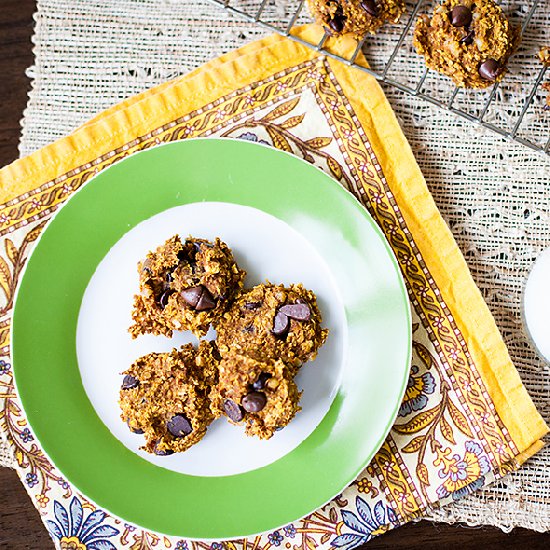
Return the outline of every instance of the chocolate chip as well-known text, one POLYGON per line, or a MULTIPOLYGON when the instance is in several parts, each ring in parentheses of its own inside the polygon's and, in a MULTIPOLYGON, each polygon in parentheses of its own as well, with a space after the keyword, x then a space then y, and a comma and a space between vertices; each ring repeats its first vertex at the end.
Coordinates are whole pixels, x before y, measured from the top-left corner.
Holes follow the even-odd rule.
POLYGON ((177 257, 180 262, 187 262, 191 263, 195 261, 197 249, 201 249, 192 242, 186 240, 183 244, 183 248, 178 252, 177 257))
POLYGON ((147 257, 141 265, 141 272, 150 275, 152 274, 151 263, 152 263, 150 259, 148 258, 147 257))
POLYGON ((474 39, 475 33, 473 29, 472 29, 468 31, 468 32, 464 37, 459 40, 459 43, 466 44, 464 45, 469 45, 473 43, 474 39))
POLYGON ((218 348, 216 343, 215 340, 210 341, 210 342, 212 345, 211 349, 212 355, 215 360, 220 361, 221 359, 221 355, 218 348))
POLYGON ((216 302, 208 290, 203 286, 203 291, 200 297, 198 302, 195 307, 196 311, 203 311, 212 309, 216 307, 216 302))
POLYGON ((259 412, 266 406, 267 400, 265 393, 256 391, 254 391, 246 395, 242 400, 242 405, 244 409, 248 412, 253 413, 259 412))
POLYGON ((236 403, 230 399, 225 399, 223 406, 226 413, 229 418, 234 422, 239 422, 244 418, 244 413, 241 407, 236 403))
POLYGON ((274 318, 274 323, 273 327, 272 332, 275 336, 282 336, 286 335, 289 329, 290 324, 288 316, 284 312, 278 311, 274 318))
POLYGON ((137 387, 140 383, 138 379, 133 376, 128 374, 124 378, 122 384, 122 389, 125 390, 131 389, 137 387))
POLYGON ((166 289, 160 296, 158 301, 161 307, 164 308, 168 305, 168 300, 170 296, 174 291, 171 289, 166 289))
POLYGON ((262 303, 260 302, 247 302, 244 304, 244 308, 248 310, 255 310, 261 307, 262 303))
POLYGON ((268 379, 270 379, 272 375, 269 373, 265 372, 261 372, 256 381, 252 384, 251 383, 251 388, 256 391, 263 390, 268 379))
POLYGON ((242 332, 247 333, 251 333, 255 332, 255 329, 253 325, 246 325, 242 330, 242 332))
MULTIPOLYGON (((196 250, 196 251, 200 251, 202 246, 204 246, 208 248, 214 248, 214 244, 207 241, 204 241, 198 242, 195 241, 192 243, 196 250)), ((191 241, 185 241, 188 243, 191 241)))
POLYGON ((275 428, 275 432, 276 430, 277 432, 283 430, 284 428, 284 426, 278 426, 275 428))
POLYGON ((485 80, 494 81, 498 77, 502 70, 501 64, 493 59, 489 59, 484 62, 480 66, 478 71, 480 76, 485 80))
POLYGON ((168 272, 165 277, 165 279, 167 283, 171 283, 172 282, 174 278, 173 277, 173 272, 168 272))
POLYGON ((178 260, 182 262, 189 261, 189 257, 187 253, 187 250, 184 248, 177 253, 177 256, 178 260))
POLYGON ((201 246, 207 243, 198 243, 200 242, 185 240, 184 248, 186 251, 189 262, 195 262, 197 253, 201 252, 201 246))
POLYGON ((378 8, 375 1, 373 0, 363 0, 360 2, 360 6, 370 15, 374 17, 378 16, 378 8))
POLYGON ((192 307, 196 307, 203 293, 204 287, 200 286, 195 286, 182 290, 180 293, 180 295, 185 302, 192 307))
POLYGON ((175 414, 167 423, 167 429, 173 436, 178 438, 188 436, 193 430, 192 426, 188 418, 183 414, 175 414))
POLYGON ((459 5, 454 7, 451 13, 451 24, 455 27, 468 27, 472 20, 472 14, 471 10, 467 7, 462 5, 459 5))
POLYGON ((141 435, 141 434, 145 433, 143 432, 145 431, 139 428, 135 428, 133 427, 127 422, 128 427, 132 433, 141 435))
POLYGON ((293 319, 300 321, 306 321, 310 319, 311 314, 310 309, 308 305, 304 303, 297 303, 295 304, 288 304, 283 306, 279 308, 279 312, 283 313, 287 316, 293 319))
POLYGON ((203 311, 212 309, 216 306, 216 302, 209 291, 202 284, 197 286, 191 287, 180 292, 181 297, 187 304, 196 309, 196 311, 203 311))
POLYGON ((158 446, 158 442, 157 442, 154 448, 154 454, 160 456, 167 456, 175 453, 174 452, 174 451, 170 449, 159 449, 158 446))
POLYGON ((343 30, 345 22, 345 18, 343 16, 335 15, 334 18, 329 21, 329 25, 332 30, 336 32, 340 32, 343 30))

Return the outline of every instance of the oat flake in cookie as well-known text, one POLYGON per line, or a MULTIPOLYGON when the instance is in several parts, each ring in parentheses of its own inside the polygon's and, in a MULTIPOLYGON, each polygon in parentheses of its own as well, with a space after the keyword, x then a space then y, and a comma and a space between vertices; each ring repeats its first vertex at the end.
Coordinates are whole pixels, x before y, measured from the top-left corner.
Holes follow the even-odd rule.
POLYGON ((501 80, 506 73, 508 60, 517 48, 521 39, 520 28, 512 26, 500 7, 492 0, 447 0, 436 6, 432 17, 425 15, 420 17, 415 28, 413 42, 418 54, 424 55, 427 67, 450 77, 459 87, 474 88, 485 88, 501 80))
POLYGON ((360 38, 368 33, 374 33, 386 22, 397 23, 405 8, 405 2, 401 0, 308 0, 309 7, 316 20, 321 24, 333 35, 341 35, 350 33, 360 38))
POLYGON ((145 260, 138 264, 140 287, 140 294, 135 296, 132 316, 134 323, 129 330, 133 338, 141 334, 150 333, 171 336, 173 331, 190 330, 198 337, 205 335, 211 323, 216 322, 242 288, 245 272, 239 269, 228 246, 217 238, 214 242, 190 237, 183 242, 176 234, 153 252, 149 252, 145 260))
POLYGON ((215 326, 218 336, 218 346, 222 355, 231 352, 247 355, 259 360, 270 359, 281 359, 296 370, 306 361, 314 359, 318 350, 327 338, 328 330, 321 328, 322 317, 317 306, 315 294, 299 284, 289 286, 266 284, 260 284, 247 291, 243 292, 215 326))
POLYGON ((210 409, 210 388, 216 384, 218 379, 218 368, 217 351, 213 343, 202 341, 197 350, 190 344, 169 353, 152 353, 138 359, 123 375, 120 392, 121 417, 131 431, 145 438, 145 444, 141 449, 162 456, 185 451, 202 439, 214 417, 210 409))
POLYGON ((300 409, 298 403, 301 395, 293 379, 294 370, 280 360, 269 360, 261 361, 238 354, 230 353, 223 357, 219 366, 219 383, 213 390, 211 395, 212 411, 216 416, 225 416, 234 424, 243 424, 247 435, 267 439, 271 438, 275 432, 285 427, 300 409))

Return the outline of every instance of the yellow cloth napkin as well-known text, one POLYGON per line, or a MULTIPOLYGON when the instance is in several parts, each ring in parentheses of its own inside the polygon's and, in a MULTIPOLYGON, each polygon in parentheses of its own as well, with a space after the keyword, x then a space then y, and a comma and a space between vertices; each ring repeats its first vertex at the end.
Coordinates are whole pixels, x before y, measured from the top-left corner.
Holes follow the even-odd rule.
MULTIPOLYGON (((248 541, 260 550, 287 544, 317 547, 351 548, 392 527, 421 516, 426 509, 448 502, 499 478, 519 466, 542 446, 541 438, 548 430, 523 386, 495 324, 444 221, 439 214, 407 142, 378 83, 368 75, 284 38, 272 36, 220 57, 189 74, 127 100, 102 113, 70 135, 0 171, 0 285, 4 293, 0 321, 0 422, 16 452, 19 473, 57 543, 78 542, 78 534, 61 530, 64 516, 85 508, 85 521, 93 508, 43 456, 28 427, 13 386, 9 357, 9 326, 14 290, 24 261, 47 218, 95 173, 137 150, 188 137, 221 136, 265 142, 310 161, 336 178, 356 196, 382 228, 396 255, 406 281, 413 312, 413 360, 408 386, 395 426, 372 462, 353 484, 327 506, 298 522, 248 541)), ((149 547, 153 542, 180 549, 201 544, 155 534, 127 525, 105 513, 101 524, 107 526, 104 548, 149 547)), ((348 58, 357 44, 348 37, 329 41, 328 47, 348 58)), ((320 28, 310 25, 294 30, 313 43, 320 38, 320 28)), ((242 547, 244 539, 230 544, 242 547)), ((356 61, 366 63, 361 54, 356 61)))

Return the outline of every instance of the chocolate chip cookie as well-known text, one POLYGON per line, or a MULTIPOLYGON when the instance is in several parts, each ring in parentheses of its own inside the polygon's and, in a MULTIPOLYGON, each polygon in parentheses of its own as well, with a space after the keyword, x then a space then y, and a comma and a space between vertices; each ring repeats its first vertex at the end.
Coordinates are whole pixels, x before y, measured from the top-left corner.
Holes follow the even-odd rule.
MULTIPOLYGON (((539 59, 545 67, 550 67, 550 47, 541 47, 538 54, 539 59)), ((550 110, 550 82, 547 82, 542 85, 542 89, 546 90, 548 93, 546 97, 546 104, 544 108, 546 111, 550 110)))
POLYGON ((460 87, 473 88, 485 88, 501 80, 505 75, 509 58, 517 48, 521 39, 520 28, 512 26, 500 7, 492 0, 445 0, 442 4, 435 7, 432 18, 426 15, 421 16, 417 22, 414 33, 413 43, 418 54, 423 55, 429 68, 448 76, 460 87))
POLYGON ((225 312, 215 326, 218 336, 217 343, 222 356, 231 352, 249 356, 257 360, 274 359, 281 359, 296 371, 302 363, 315 358, 318 350, 326 339, 328 331, 321 327, 322 318, 317 305, 315 294, 299 284, 288 286, 268 284, 258 285, 240 295, 230 309, 225 312))
POLYGON ((219 367, 219 383, 213 390, 211 396, 211 408, 215 416, 225 415, 233 424, 244 424, 246 434, 264 439, 270 439, 275 432, 285 427, 300 409, 298 403, 301 395, 293 379, 293 370, 280 360, 269 360, 261 361, 235 353, 229 353, 222 358, 219 367))
POLYGON ((141 449, 159 455, 166 455, 185 451, 202 439, 214 417, 210 409, 210 390, 218 382, 218 355, 214 344, 202 340, 197 350, 190 344, 169 353, 152 353, 140 358, 125 372, 120 391, 121 418, 133 433, 144 435, 146 443, 141 449))
POLYGON ((374 33, 386 22, 396 24, 405 9, 405 0, 308 0, 309 7, 316 20, 328 30, 332 35, 343 35, 349 33, 359 37, 369 33, 374 33))
POLYGON ((140 294, 135 296, 132 316, 134 323, 128 330, 134 338, 141 334, 148 333, 172 336, 173 331, 190 330, 198 337, 203 336, 208 331, 210 324, 218 320, 242 288, 245 272, 238 267, 228 246, 217 238, 214 242, 190 237, 183 241, 176 235, 152 252, 138 265, 140 288, 140 294))

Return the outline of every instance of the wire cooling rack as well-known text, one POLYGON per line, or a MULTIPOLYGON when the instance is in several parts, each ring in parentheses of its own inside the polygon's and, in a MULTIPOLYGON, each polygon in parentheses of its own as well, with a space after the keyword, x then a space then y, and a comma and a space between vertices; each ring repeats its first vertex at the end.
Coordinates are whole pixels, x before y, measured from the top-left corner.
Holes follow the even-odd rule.
POLYGON ((351 57, 346 59, 324 49, 328 34, 324 35, 318 43, 311 43, 291 34, 292 26, 313 21, 304 0, 208 0, 239 17, 285 36, 370 74, 380 81, 485 127, 509 139, 513 139, 537 151, 550 155, 550 110, 545 109, 547 93, 542 88, 547 69, 537 58, 538 49, 545 45, 550 46, 550 0, 500 1, 501 6, 513 24, 521 26, 523 38, 519 51, 509 60, 509 70, 503 81, 485 90, 468 90, 454 86, 448 78, 426 68, 422 58, 415 53, 412 44, 412 35, 417 17, 423 13, 430 13, 437 0, 407 1, 407 10, 397 25, 386 25, 375 35, 368 35, 359 42, 351 57), (361 50, 366 55, 370 68, 359 66, 355 62, 361 50))

